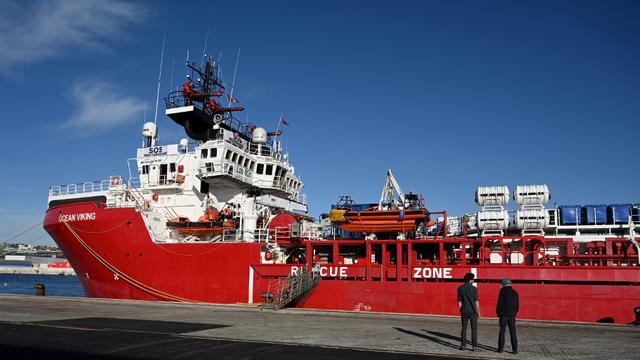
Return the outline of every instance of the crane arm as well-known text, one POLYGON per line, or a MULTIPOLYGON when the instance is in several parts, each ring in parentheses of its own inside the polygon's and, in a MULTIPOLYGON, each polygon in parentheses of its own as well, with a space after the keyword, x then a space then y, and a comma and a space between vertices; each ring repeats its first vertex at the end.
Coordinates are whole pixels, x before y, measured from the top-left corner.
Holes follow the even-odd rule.
POLYGON ((378 207, 381 210, 385 202, 385 198, 390 203, 393 199, 393 193, 388 190, 393 189, 397 193, 403 207, 405 203, 405 195, 396 180, 392 173, 391 169, 387 169, 387 175, 384 187, 383 187, 378 207))

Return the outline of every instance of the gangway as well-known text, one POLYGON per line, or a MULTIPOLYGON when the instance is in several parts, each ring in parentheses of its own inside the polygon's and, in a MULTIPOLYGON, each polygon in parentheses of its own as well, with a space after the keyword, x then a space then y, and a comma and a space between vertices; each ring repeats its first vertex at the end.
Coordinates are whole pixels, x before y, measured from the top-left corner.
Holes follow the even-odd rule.
POLYGON ((276 311, 284 307, 307 294, 318 285, 321 279, 320 268, 316 265, 310 273, 304 268, 298 273, 279 278, 270 284, 268 291, 261 296, 265 299, 261 309, 272 309, 276 311))

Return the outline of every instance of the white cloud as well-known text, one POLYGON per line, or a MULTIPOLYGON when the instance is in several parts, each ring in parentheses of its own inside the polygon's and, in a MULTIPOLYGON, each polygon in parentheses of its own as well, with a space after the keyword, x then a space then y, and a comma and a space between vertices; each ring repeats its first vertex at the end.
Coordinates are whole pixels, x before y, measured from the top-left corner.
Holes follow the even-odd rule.
POLYGON ((90 135, 107 131, 114 127, 133 121, 140 121, 141 117, 140 115, 144 109, 144 102, 139 99, 121 94, 117 89, 108 83, 96 81, 77 83, 73 88, 70 95, 72 101, 76 107, 74 114, 61 124, 61 128, 68 129, 77 130, 79 135, 90 135))
POLYGON ((75 51, 80 48, 96 50, 105 50, 107 40, 122 37, 126 26, 141 21, 149 11, 139 4, 127 3, 116 0, 92 1, 54 0, 42 0, 34 2, 15 2, 0 0, 0 68, 0 72, 6 73, 17 65, 37 62, 75 51))

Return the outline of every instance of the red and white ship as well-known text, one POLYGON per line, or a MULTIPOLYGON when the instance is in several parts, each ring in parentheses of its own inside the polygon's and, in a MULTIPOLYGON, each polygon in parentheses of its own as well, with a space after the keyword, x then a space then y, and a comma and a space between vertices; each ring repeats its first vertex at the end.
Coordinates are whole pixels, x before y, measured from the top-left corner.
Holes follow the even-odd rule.
POLYGON ((518 186, 512 196, 519 207, 515 212, 506 210, 511 194, 507 186, 479 187, 475 197, 480 210, 461 217, 448 217, 446 212, 427 212, 420 196, 402 193, 390 171, 379 204, 358 205, 346 198, 317 223, 307 215, 307 207, 300 192, 303 184, 280 145, 278 134, 240 121, 233 114, 242 107, 221 107, 220 102, 234 102, 220 78, 217 63, 209 58, 203 69, 187 64, 198 82, 187 82, 183 89, 166 97, 166 115, 183 127, 195 144, 183 139, 179 144, 157 145, 155 123, 145 123, 142 145, 134 158, 136 173, 128 179, 113 175, 109 180, 50 187, 44 227, 68 257, 89 297, 191 302, 261 304, 335 310, 457 315, 456 290, 466 272, 476 273, 482 315, 493 316, 501 279, 509 277, 520 294, 520 319, 629 323, 635 320, 634 308, 640 305, 640 253, 633 228, 640 221, 638 206, 626 205, 545 208, 550 193, 545 185, 518 186))

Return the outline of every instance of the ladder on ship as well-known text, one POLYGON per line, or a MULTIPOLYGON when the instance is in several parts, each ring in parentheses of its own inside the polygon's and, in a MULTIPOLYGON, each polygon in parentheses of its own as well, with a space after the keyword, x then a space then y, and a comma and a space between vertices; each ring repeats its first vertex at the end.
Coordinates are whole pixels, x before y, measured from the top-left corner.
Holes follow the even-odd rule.
POLYGON ((310 273, 304 268, 298 273, 279 278, 269 284, 269 288, 266 293, 261 296, 265 299, 261 309, 269 308, 276 311, 299 299, 307 294, 319 284, 321 278, 318 265, 310 273))

